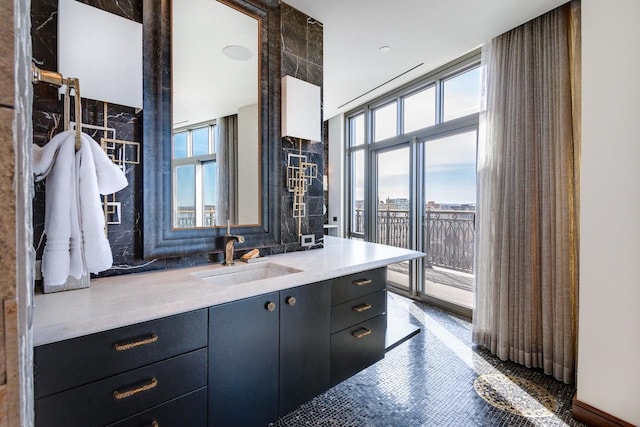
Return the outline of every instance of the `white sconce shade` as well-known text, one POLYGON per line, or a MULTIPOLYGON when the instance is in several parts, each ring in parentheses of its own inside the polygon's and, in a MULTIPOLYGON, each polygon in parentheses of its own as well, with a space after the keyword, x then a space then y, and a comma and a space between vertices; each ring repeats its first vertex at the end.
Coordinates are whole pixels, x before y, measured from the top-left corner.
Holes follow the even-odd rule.
POLYGON ((282 136, 286 136, 314 141, 321 141, 321 110, 320 87, 290 76, 283 76, 282 81, 282 136))
POLYGON ((74 77, 80 80, 82 97, 138 108, 142 108, 142 24, 112 14, 74 0, 59 0, 58 23, 58 72, 67 77, 74 77))

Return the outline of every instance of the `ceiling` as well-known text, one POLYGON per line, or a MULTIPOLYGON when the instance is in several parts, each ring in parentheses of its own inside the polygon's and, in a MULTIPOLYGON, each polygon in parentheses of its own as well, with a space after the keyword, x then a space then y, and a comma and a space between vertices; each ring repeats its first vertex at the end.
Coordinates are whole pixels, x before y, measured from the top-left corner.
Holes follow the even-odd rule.
POLYGON ((187 126, 238 113, 239 108, 256 104, 258 100, 258 61, 259 57, 258 30, 258 20, 219 2, 208 0, 174 0, 172 4, 173 82, 173 127, 187 126), (223 50, 230 46, 240 46, 251 56, 247 59, 235 60, 224 55, 223 50))
POLYGON ((566 2, 565 0, 358 0, 285 0, 285 2, 324 24, 324 119, 345 112, 422 75, 480 46, 486 41, 552 9, 566 2), (379 51, 380 46, 388 46, 392 49, 385 54, 379 51))

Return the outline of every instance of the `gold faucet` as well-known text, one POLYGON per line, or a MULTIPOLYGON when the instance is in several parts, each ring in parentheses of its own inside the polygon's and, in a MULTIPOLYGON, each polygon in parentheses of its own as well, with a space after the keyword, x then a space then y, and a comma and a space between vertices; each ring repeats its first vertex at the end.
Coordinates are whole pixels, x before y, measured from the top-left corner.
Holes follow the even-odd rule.
POLYGON ((244 236, 226 234, 224 237, 224 260, 223 265, 233 265, 234 263, 233 259, 234 247, 234 242, 243 243, 244 241, 244 236))

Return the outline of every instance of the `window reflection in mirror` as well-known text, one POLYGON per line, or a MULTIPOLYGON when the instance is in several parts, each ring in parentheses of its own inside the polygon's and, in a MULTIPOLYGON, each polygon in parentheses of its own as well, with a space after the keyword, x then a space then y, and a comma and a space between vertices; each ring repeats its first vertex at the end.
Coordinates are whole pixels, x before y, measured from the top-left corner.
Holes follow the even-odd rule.
POLYGON ((172 5, 172 117, 173 127, 172 172, 172 228, 210 227, 215 226, 260 224, 260 205, 259 76, 259 24, 256 19, 214 0, 173 0, 172 5))
POLYGON ((215 129, 215 123, 193 128, 174 129, 173 134, 172 174, 173 192, 173 228, 208 227, 216 225, 217 181, 217 167, 214 141, 215 129))

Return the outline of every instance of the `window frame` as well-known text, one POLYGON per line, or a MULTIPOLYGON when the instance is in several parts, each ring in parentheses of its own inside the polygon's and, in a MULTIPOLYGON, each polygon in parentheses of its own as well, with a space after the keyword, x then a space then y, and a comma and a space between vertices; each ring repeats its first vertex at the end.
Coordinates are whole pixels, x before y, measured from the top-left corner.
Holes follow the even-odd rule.
POLYGON ((172 188, 172 228, 195 228, 212 226, 206 224, 205 214, 203 182, 204 176, 203 165, 212 162, 216 163, 215 138, 216 124, 216 120, 213 120, 173 129, 172 133, 171 164, 172 188), (178 199, 177 196, 177 169, 180 167, 193 165, 194 169, 195 202, 194 217, 194 224, 191 226, 179 226, 179 221, 176 203, 178 199), (208 128, 208 153, 195 156, 192 155, 193 151, 193 132, 204 128, 208 128), (175 158, 175 135, 181 133, 187 133, 187 155, 184 157, 175 158))
POLYGON ((357 106, 344 114, 345 186, 345 233, 347 238, 363 239, 369 241, 374 238, 373 222, 369 217, 373 204, 370 199, 374 193, 372 187, 372 155, 374 151, 415 140, 432 139, 441 135, 462 133, 471 128, 479 128, 479 112, 446 121, 443 120, 444 112, 444 82, 473 69, 481 66, 481 50, 477 49, 438 68, 400 87, 378 97, 365 104, 357 106), (435 86, 435 124, 404 134, 404 98, 435 86), (364 192, 363 233, 353 231, 354 206, 355 200, 353 200, 355 182, 352 165, 354 153, 364 149, 364 173, 365 179, 364 192), (387 106, 395 101, 397 110, 396 125, 396 136, 374 142, 375 110, 387 106), (364 144, 351 146, 352 126, 352 119, 360 115, 364 114, 364 144))

